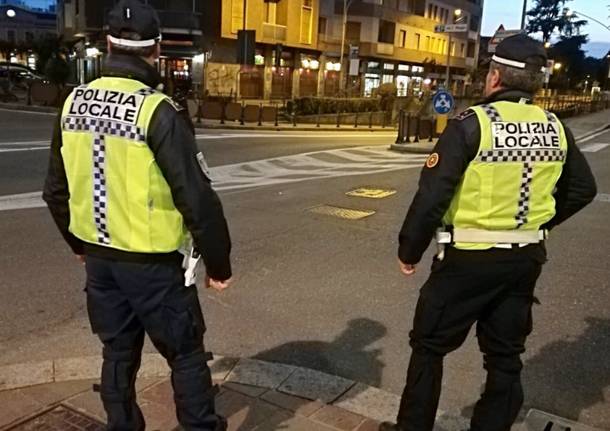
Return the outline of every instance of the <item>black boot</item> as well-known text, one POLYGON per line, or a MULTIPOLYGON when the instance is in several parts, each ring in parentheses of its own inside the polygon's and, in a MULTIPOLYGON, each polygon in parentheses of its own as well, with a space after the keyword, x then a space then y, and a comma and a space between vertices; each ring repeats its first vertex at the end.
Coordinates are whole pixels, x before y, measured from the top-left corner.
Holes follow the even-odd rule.
POLYGON ((385 422, 381 423, 378 429, 378 431, 402 431, 402 429, 398 425, 391 422, 385 422))

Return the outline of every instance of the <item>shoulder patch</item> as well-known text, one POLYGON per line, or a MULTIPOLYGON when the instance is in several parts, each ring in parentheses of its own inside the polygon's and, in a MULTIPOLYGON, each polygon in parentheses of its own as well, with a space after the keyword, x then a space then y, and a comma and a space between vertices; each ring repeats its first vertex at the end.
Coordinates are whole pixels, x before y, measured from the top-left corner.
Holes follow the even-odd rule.
POLYGON ((182 105, 180 105, 177 101, 170 97, 169 97, 166 99, 171 106, 177 111, 181 111, 185 109, 182 105))
POLYGON ((459 114, 454 119, 458 121, 462 121, 474 115, 476 115, 475 111, 471 109, 467 109, 459 114))
POLYGON ((426 167, 430 169, 431 169, 437 166, 440 160, 440 157, 438 153, 432 153, 430 155, 426 161, 426 167))

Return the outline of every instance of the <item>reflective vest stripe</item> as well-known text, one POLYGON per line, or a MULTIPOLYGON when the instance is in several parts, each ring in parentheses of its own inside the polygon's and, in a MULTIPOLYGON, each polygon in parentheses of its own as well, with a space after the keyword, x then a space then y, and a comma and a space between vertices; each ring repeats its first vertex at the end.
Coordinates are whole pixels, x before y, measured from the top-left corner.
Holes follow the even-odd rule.
POLYGON ((93 138, 93 202, 94 218, 98 233, 98 242, 107 245, 111 243, 110 235, 108 231, 107 214, 107 192, 106 185, 105 162, 106 155, 105 144, 105 139, 104 135, 95 134, 93 138))

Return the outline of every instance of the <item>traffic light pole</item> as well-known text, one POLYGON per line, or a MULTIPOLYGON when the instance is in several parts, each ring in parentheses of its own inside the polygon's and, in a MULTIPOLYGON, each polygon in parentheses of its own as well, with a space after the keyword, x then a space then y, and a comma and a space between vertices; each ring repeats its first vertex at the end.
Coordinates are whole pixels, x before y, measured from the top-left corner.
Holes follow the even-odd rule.
POLYGON ((354 0, 343 0, 343 6, 342 29, 342 39, 341 43, 340 64, 341 65, 340 69, 339 88, 342 93, 346 86, 344 85, 345 73, 346 68, 344 64, 345 47, 348 10, 354 0))
POLYGON ((451 55, 452 35, 451 33, 447 33, 449 34, 448 43, 447 64, 446 72, 445 87, 446 90, 449 90, 451 74, 451 55))
POLYGON ((247 28, 247 1, 249 0, 243 0, 243 30, 246 30, 247 28))

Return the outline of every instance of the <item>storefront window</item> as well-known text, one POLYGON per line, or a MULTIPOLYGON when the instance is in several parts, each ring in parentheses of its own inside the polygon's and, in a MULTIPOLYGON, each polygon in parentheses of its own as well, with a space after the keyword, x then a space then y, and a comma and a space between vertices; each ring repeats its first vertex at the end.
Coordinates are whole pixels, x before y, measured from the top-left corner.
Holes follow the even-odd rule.
POLYGON ((403 97, 407 96, 409 87, 409 83, 410 79, 408 76, 400 75, 396 78, 397 91, 398 89, 397 94, 399 97, 403 97))
POLYGON ((382 83, 386 84, 387 83, 393 83, 394 81, 394 76, 392 75, 384 74, 383 77, 382 83))
POLYGON ((372 96, 374 90, 380 86, 381 78, 379 74, 367 73, 366 75, 365 73, 364 96, 368 97, 372 96))
POLYGON ((191 72, 192 72, 192 59, 161 58, 159 62, 160 72, 161 76, 164 80, 165 90, 167 94, 174 95, 177 90, 185 94, 188 93, 191 88, 192 80, 191 72))

